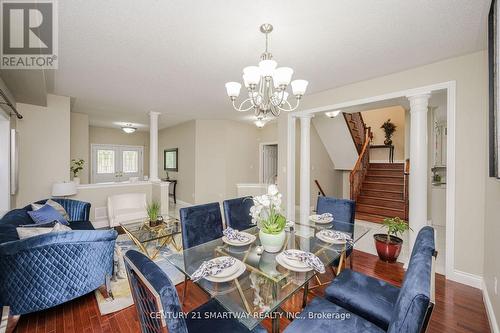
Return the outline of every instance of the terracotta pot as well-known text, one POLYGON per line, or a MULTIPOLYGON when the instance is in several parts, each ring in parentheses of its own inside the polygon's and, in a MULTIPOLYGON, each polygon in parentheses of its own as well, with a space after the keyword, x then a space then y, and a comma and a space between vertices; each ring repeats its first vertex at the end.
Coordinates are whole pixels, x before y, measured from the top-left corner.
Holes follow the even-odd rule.
POLYGON ((381 260, 387 262, 391 263, 395 263, 401 251, 403 242, 401 238, 391 235, 389 244, 387 241, 387 234, 375 234, 374 236, 375 244, 378 255, 381 260))

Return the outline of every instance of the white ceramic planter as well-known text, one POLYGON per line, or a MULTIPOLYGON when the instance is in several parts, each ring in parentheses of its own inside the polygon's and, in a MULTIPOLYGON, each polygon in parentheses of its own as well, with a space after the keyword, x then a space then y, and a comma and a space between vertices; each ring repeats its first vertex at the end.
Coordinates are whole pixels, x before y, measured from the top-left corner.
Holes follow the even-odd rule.
POLYGON ((261 244, 266 252, 274 253, 278 252, 282 249, 286 236, 284 229, 281 233, 277 234, 269 234, 265 233, 261 230, 260 232, 259 230, 259 236, 261 244))
POLYGON ((80 178, 79 177, 75 177, 74 176, 73 181, 76 185, 79 185, 80 183, 80 178))

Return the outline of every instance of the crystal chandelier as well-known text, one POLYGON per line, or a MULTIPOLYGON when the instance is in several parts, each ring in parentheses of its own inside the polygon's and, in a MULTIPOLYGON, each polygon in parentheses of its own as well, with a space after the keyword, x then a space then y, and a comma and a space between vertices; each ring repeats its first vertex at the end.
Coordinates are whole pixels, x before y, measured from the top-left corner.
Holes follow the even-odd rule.
POLYGON ((293 69, 289 67, 277 67, 277 62, 272 59, 272 55, 268 50, 269 35, 273 29, 272 24, 264 24, 260 26, 260 31, 265 34, 265 49, 258 66, 248 66, 243 69, 243 82, 248 91, 248 98, 242 101, 238 107, 236 104, 236 98, 240 95, 241 84, 237 82, 227 82, 225 85, 227 93, 231 100, 234 109, 240 112, 248 111, 253 109, 256 117, 259 121, 264 119, 270 114, 278 118, 281 111, 292 111, 298 108, 300 100, 304 94, 308 85, 308 81, 304 80, 297 80, 291 81, 293 73, 293 69), (296 100, 294 107, 288 100, 289 93, 285 91, 290 84, 296 100))

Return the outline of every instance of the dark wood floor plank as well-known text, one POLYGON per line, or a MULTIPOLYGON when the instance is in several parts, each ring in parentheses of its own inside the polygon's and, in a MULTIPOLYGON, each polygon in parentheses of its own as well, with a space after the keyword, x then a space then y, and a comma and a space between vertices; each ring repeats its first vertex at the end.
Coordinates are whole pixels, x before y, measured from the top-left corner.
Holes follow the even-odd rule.
MULTIPOLYGON (((43 326, 46 330, 55 328, 55 332, 96 332, 114 333, 139 332, 140 328, 137 313, 134 306, 128 308, 113 314, 101 316, 94 294, 90 293, 78 299, 45 311, 22 316, 18 325, 17 332, 22 333, 26 332, 31 333, 41 331, 43 326)), ((460 333, 473 332, 488 333, 490 329, 482 297, 481 290, 447 280, 441 275, 436 275, 436 306, 428 329, 429 333, 455 332, 460 333)), ((377 257, 366 253, 355 251, 355 263, 354 270, 382 279, 396 286, 400 286, 404 277, 404 270, 402 264, 390 264, 379 261, 377 257)), ((183 310, 189 312, 205 302, 210 298, 195 284, 188 282, 187 295, 183 310)), ((287 301, 283 306, 286 311, 293 312, 299 311, 302 303, 302 293, 298 292, 287 301)), ((311 291, 308 296, 308 300, 324 294, 324 286, 311 291)), ((271 332, 271 320, 265 319, 262 324, 271 332)), ((284 328, 289 324, 289 320, 282 318, 279 327, 284 328)), ((332 274, 328 272, 320 278, 324 281, 331 280, 332 274)), ((180 283, 177 287, 178 294, 182 295, 184 285, 180 283)))

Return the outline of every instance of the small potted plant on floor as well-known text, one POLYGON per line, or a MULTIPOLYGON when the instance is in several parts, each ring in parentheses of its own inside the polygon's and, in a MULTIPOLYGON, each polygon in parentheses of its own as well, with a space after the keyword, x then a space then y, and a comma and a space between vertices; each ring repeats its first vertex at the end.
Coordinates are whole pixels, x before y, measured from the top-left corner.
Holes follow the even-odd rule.
POLYGON ((73 174, 73 182, 78 185, 79 184, 80 184, 79 172, 82 170, 85 163, 86 162, 82 159, 72 159, 71 161, 71 165, 70 170, 73 174))
POLYGON ((382 124, 381 128, 384 130, 385 136, 384 144, 387 145, 391 145, 392 143, 392 136, 396 129, 396 125, 390 121, 392 120, 390 119, 387 120, 387 121, 382 124))
POLYGON ((160 207, 159 203, 153 201, 152 203, 147 206, 147 212, 149 220, 149 225, 150 227, 154 227, 158 226, 161 222, 160 215, 160 207))
POLYGON ((252 222, 258 225, 259 229, 259 238, 263 247, 266 252, 274 253, 279 252, 282 248, 286 237, 285 233, 286 219, 282 214, 281 203, 281 196, 276 185, 269 185, 267 194, 257 196, 253 198, 254 206, 251 207, 250 214, 252 217, 252 222))
POLYGON ((382 261, 388 262, 392 263, 396 261, 400 253, 402 248, 403 241, 400 237, 406 230, 410 229, 408 223, 398 217, 392 218, 386 218, 383 223, 387 230, 387 234, 375 234, 374 237, 376 249, 379 257, 382 261))

